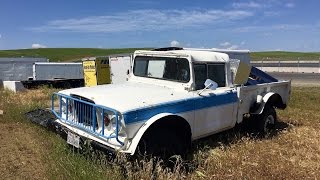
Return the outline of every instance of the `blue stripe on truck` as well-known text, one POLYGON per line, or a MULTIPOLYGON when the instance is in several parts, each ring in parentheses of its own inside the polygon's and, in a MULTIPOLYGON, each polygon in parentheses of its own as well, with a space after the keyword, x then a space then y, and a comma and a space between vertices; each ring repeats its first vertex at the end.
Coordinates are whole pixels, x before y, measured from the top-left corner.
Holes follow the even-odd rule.
POLYGON ((176 114, 191 111, 203 109, 216 106, 237 102, 238 98, 237 97, 237 93, 233 92, 222 94, 216 95, 214 94, 209 97, 207 96, 192 98, 183 100, 168 102, 169 103, 160 104, 149 107, 138 109, 137 109, 123 113, 124 120, 126 124, 128 124, 147 120, 156 115, 162 113, 169 113, 176 114))

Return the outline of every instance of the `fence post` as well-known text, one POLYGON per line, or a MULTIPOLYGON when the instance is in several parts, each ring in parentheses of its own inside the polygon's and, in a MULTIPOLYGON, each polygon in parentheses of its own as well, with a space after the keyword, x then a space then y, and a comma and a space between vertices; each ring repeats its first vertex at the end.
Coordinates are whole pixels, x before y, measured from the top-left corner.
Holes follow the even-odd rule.
POLYGON ((301 72, 300 71, 300 63, 299 65, 300 61, 300 58, 298 56, 298 68, 297 73, 301 72))

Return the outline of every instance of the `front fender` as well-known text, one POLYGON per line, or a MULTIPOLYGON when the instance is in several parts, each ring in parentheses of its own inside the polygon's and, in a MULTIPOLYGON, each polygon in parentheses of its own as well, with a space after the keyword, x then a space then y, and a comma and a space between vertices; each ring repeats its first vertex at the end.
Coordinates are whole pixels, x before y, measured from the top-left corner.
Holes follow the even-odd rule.
POLYGON ((127 151, 129 153, 132 155, 134 154, 137 147, 143 135, 150 126, 157 121, 162 118, 167 116, 174 115, 176 116, 176 114, 168 113, 161 113, 154 116, 148 120, 140 127, 138 131, 135 135, 131 141, 130 145, 127 151))

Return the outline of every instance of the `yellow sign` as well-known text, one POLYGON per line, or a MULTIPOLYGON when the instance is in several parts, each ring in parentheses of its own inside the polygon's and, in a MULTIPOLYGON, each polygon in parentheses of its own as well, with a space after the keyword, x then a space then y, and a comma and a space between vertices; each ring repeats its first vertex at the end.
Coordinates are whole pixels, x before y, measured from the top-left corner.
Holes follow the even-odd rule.
POLYGON ((98 57, 100 58, 96 58, 93 60, 84 60, 83 63, 84 76, 85 84, 86 87, 94 86, 104 84, 109 84, 111 83, 110 70, 109 61, 108 57, 98 57))

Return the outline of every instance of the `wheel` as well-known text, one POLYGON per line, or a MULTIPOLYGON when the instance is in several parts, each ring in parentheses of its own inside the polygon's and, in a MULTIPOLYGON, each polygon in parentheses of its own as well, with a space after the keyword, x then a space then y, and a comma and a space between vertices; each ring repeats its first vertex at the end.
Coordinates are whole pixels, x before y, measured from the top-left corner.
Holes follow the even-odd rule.
POLYGON ((72 86, 70 82, 63 82, 62 85, 63 88, 66 89, 70 89, 72 86))
POLYGON ((156 127, 158 128, 153 128, 145 134, 144 135, 140 141, 138 147, 137 152, 140 156, 143 155, 143 156, 160 158, 164 160, 168 160, 171 156, 178 155, 182 156, 187 152, 188 148, 188 140, 179 134, 178 134, 171 128, 172 129, 163 127, 165 128, 156 127))
POLYGON ((277 117, 276 112, 274 108, 270 106, 266 106, 264 109, 262 114, 258 115, 256 120, 257 122, 257 129, 260 135, 264 136, 268 134, 274 130, 277 122, 277 117))

